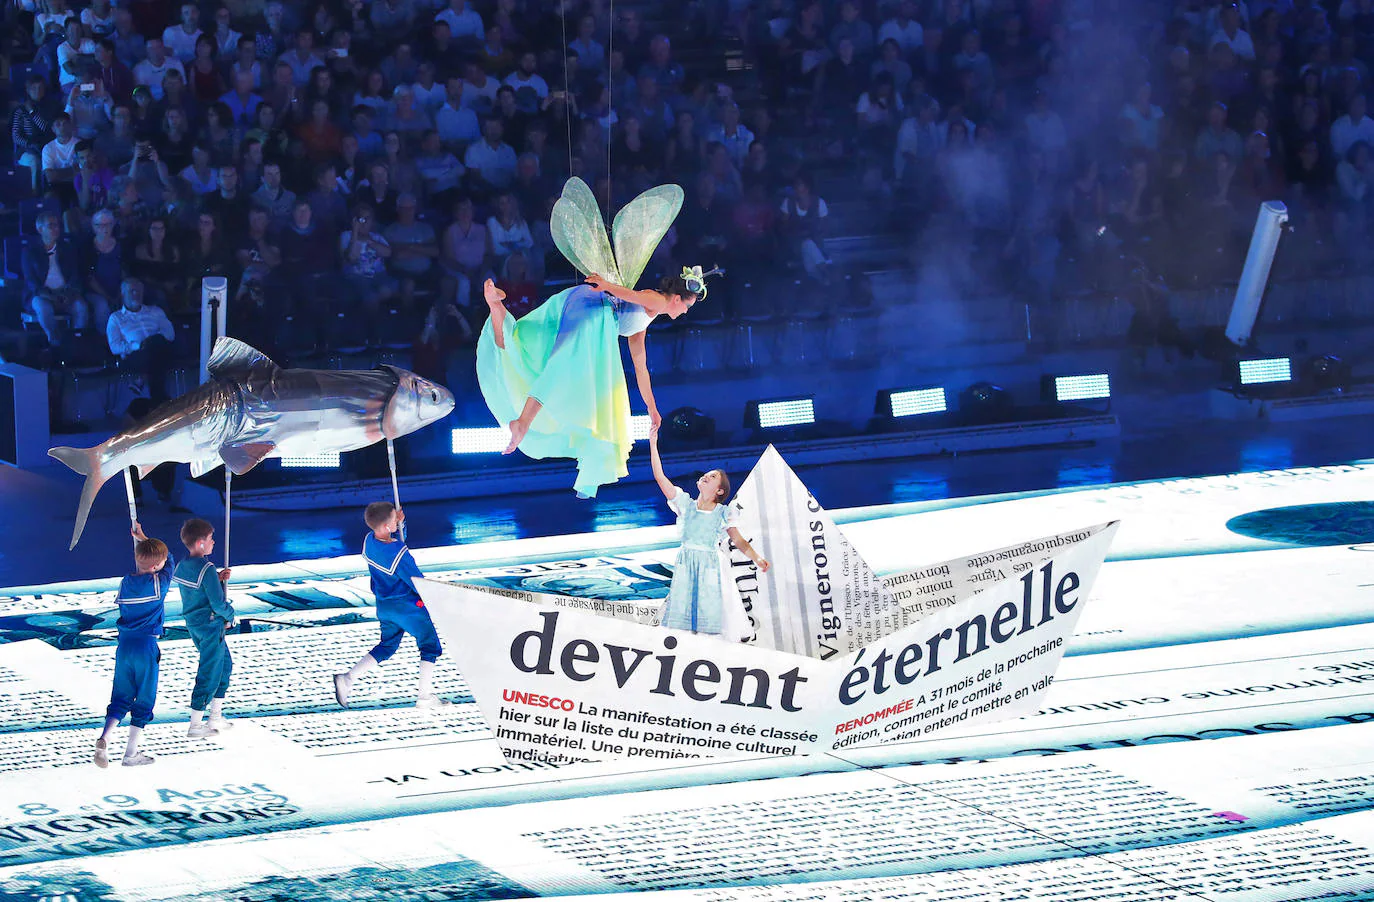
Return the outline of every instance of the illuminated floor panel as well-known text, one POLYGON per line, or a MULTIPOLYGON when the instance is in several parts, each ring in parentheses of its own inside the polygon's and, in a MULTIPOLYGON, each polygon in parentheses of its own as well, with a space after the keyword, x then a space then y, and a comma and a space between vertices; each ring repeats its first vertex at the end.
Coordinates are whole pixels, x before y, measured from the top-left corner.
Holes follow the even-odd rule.
MULTIPOLYGON (((183 721, 195 653, 181 631, 179 599, 170 598, 157 720, 146 736, 154 767, 98 770, 87 762, 113 664, 111 580, 0 592, 0 899, 483 899, 646 892, 672 899, 996 899, 1033 885, 1044 899, 1164 898, 1179 892, 1206 899, 1374 898, 1374 693, 1374 465, 1360 464, 834 512, 863 557, 886 572, 1118 517, 1124 523, 1054 685, 1034 717, 829 758, 547 766, 505 763, 449 660, 441 661, 435 684, 457 704, 440 713, 413 709, 414 647, 358 687, 358 709, 337 711, 328 676, 367 649, 376 633, 370 596, 355 556, 236 568, 230 595, 255 632, 231 637, 237 670, 227 707, 239 725, 219 740, 187 740, 183 721), (1235 877, 1245 860, 1281 862, 1276 875, 1235 877)), ((614 597, 651 606, 667 591, 672 531, 652 528, 420 550, 421 566, 441 578, 479 579, 499 587, 614 597)))

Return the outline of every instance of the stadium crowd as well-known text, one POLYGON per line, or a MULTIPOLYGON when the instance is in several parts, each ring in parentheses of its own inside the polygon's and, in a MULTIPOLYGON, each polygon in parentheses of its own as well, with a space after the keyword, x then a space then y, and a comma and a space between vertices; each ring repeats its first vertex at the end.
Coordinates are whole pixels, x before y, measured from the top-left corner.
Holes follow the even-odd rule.
POLYGON ((935 256, 975 261, 981 290, 1018 292, 1048 308, 1066 287, 1109 287, 1125 269, 1145 267, 1173 284, 1235 275, 1259 202, 1285 200, 1311 265, 1348 265, 1365 245, 1374 188, 1374 127, 1365 96, 1374 49, 1374 0, 693 0, 672 6, 627 0, 323 0, 312 2, 125 0, 7 0, 5 14, 14 178, 2 201, 19 215, 15 308, 43 332, 58 361, 99 349, 161 378, 177 334, 174 323, 198 317, 202 276, 228 277, 232 334, 287 355, 349 345, 413 343, 417 369, 442 376, 444 355, 472 339, 486 316, 480 280, 496 277, 517 315, 543 299, 546 280, 572 277, 550 239, 549 212, 566 177, 582 176, 613 211, 643 189, 669 180, 683 185, 688 200, 654 265, 717 264, 731 272, 729 308, 800 303, 794 288, 830 304, 844 266, 831 251, 838 230, 875 249, 863 266, 895 267, 935 256))

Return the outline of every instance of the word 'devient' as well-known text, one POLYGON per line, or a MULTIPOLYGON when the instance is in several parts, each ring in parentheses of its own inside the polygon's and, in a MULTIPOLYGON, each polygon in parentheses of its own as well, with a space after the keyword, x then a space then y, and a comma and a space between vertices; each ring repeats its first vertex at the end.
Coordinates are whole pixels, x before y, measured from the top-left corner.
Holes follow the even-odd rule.
POLYGON ((1050 622, 1056 614, 1068 614, 1078 602, 1072 595, 1081 586, 1077 572, 1069 571, 1054 585, 1052 560, 1039 569, 1040 580, 1036 580, 1036 571, 1030 571, 1020 578, 1023 590, 1020 603, 1008 601, 998 607, 990 621, 982 614, 975 614, 956 626, 935 632, 923 641, 909 643, 894 656, 884 647, 872 659, 871 666, 860 663, 867 649, 861 650, 856 657, 854 666, 839 685, 839 701, 845 705, 852 705, 864 698, 870 688, 874 695, 882 695, 892 686, 887 677, 904 686, 941 669, 941 644, 957 638, 958 649, 951 663, 957 663, 989 649, 989 638, 993 645, 999 645, 1050 622), (890 672, 887 665, 893 662, 890 672))
MULTIPOLYGON (((558 666, 563 676, 576 682, 592 681, 607 661, 617 688, 624 689, 649 657, 654 661, 645 670, 645 678, 655 683, 649 694, 674 697, 676 687, 691 700, 771 710, 774 684, 778 686, 777 703, 784 711, 796 712, 802 709, 794 703, 798 684, 808 681, 796 667, 775 676, 762 668, 728 667, 723 670, 711 660, 699 658, 679 665, 677 655, 609 643, 599 644, 583 637, 565 641, 557 655, 558 666), (728 689, 722 699, 715 687, 721 685, 724 678, 728 680, 728 689)), ((544 627, 519 633, 510 644, 510 662, 521 672, 552 677, 559 611, 541 612, 544 627), (532 642, 535 660, 530 661, 532 642)), ((665 635, 661 640, 664 651, 673 651, 678 645, 677 636, 665 635)), ((645 679, 639 679, 638 684, 648 685, 645 679)))

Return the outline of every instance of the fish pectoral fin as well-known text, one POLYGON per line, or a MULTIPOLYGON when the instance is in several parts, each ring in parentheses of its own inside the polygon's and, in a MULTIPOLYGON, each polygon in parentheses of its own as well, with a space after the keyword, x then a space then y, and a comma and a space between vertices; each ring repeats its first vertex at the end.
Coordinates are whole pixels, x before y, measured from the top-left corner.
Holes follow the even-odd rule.
POLYGON ((206 366, 207 371, 213 378, 233 378, 261 366, 275 368, 276 364, 266 355, 240 340, 228 337, 221 337, 216 342, 206 366))
POLYGON ((227 445, 220 448, 220 456, 227 468, 235 475, 242 475, 250 471, 264 459, 271 455, 276 446, 271 443, 250 443, 239 445, 227 445))
POLYGON ((222 461, 214 457, 201 460, 192 461, 190 465, 192 478, 198 478, 212 471, 221 465, 222 461))

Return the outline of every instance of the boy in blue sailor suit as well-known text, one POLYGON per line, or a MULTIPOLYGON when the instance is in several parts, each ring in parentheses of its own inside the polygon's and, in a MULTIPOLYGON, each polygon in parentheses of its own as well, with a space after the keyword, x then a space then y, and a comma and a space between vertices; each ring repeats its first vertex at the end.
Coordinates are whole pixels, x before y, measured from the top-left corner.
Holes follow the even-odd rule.
POLYGON ((178 564, 172 576, 180 591, 184 621, 198 652, 199 662, 191 698, 191 718, 188 734, 190 738, 204 738, 227 730, 232 726, 223 716, 222 703, 227 691, 232 670, 232 661, 224 633, 234 621, 234 609, 225 594, 224 583, 231 577, 229 568, 218 572, 207 556, 214 550, 214 528, 208 521, 193 517, 183 524, 179 535, 190 556, 178 564), (208 723, 205 718, 208 705, 208 723))
POLYGON ((128 713, 131 717, 131 726, 122 762, 126 767, 153 764, 153 757, 138 750, 142 730, 152 719, 156 696, 160 655, 157 640, 163 631, 164 603, 171 581, 172 564, 167 546, 160 540, 147 538, 137 522, 132 529, 135 545, 136 572, 123 577, 117 596, 120 613, 117 623, 118 634, 112 692, 103 730, 96 743, 95 764, 103 768, 109 764, 107 745, 112 730, 128 713))
POLYGON ((391 657, 407 633, 414 637, 420 651, 419 686, 416 707, 431 708, 449 704, 434 695, 431 684, 434 665, 442 652, 439 636, 412 580, 423 575, 406 545, 394 537, 404 519, 404 512, 388 502, 376 502, 366 506, 364 519, 371 532, 365 537, 363 553, 368 565, 381 633, 380 642, 348 671, 334 676, 336 698, 341 707, 346 707, 353 682, 360 676, 391 657))

